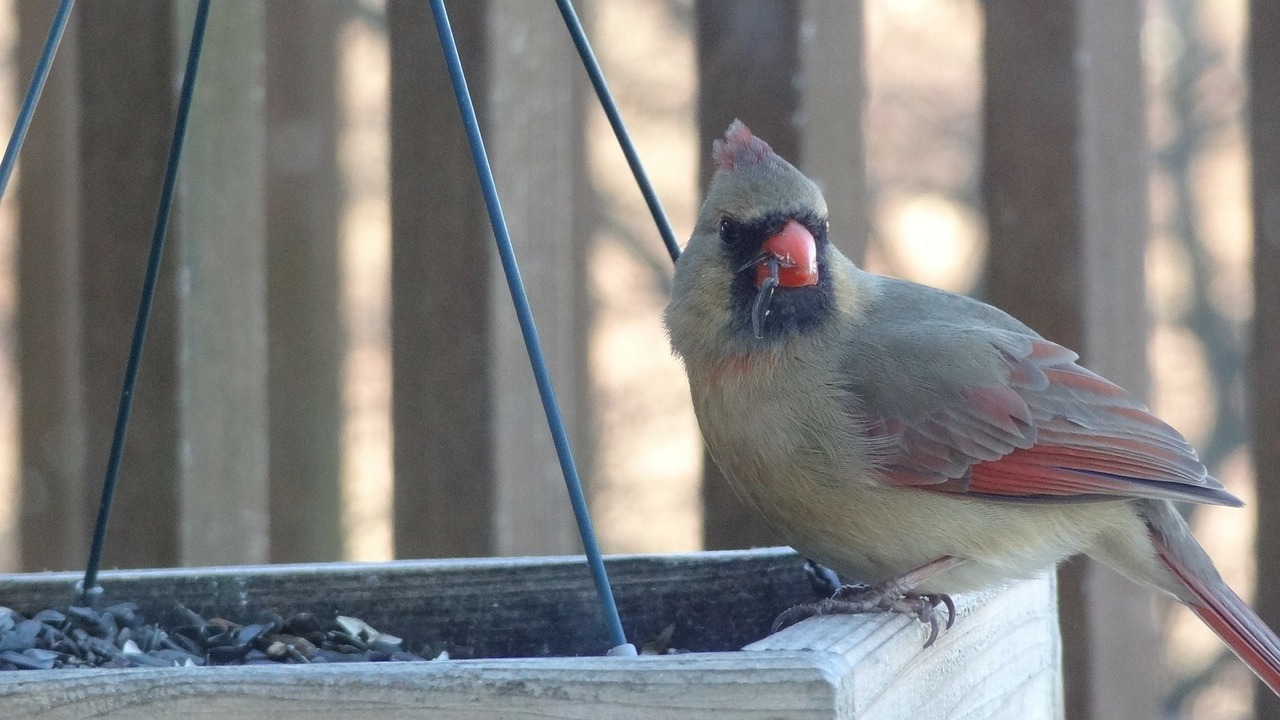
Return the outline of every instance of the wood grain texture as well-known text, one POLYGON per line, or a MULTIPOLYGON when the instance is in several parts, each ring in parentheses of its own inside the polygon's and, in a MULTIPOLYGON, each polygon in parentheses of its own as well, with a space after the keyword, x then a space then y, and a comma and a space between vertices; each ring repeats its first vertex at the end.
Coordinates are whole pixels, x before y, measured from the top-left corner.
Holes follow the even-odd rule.
MULTIPOLYGON (((120 399, 121 381, 149 250, 155 208, 173 128, 177 85, 196 4, 121 1, 78 8, 58 61, 35 127, 29 192, 38 192, 24 214, 32 232, 20 253, 24 384, 24 463, 30 462, 23 492, 31 567, 69 567, 82 562, 120 399), (52 132, 58 147, 46 147, 52 132)), ((232 11, 213 13, 169 237, 148 332, 105 557, 105 566, 159 566, 190 562, 263 560, 265 544, 265 349, 262 246, 261 15, 242 2, 232 11)), ((43 40, 48 23, 24 31, 43 40)))
MULTIPOLYGON (((17 539, 21 569, 70 569, 83 562, 88 540, 92 493, 86 449, 85 384, 82 357, 78 159, 79 153, 79 100, 77 83, 78 19, 73 15, 42 95, 39 113, 31 127, 21 155, 21 175, 15 188, 19 197, 19 227, 17 237, 17 357, 20 380, 20 495, 17 539)), ((30 78, 57 7, 46 3, 21 3, 16 6, 18 25, 18 77, 30 78)))
MULTIPOLYGON (((764 635, 754 619, 730 630, 735 639, 721 651, 633 658, 567 657, 435 661, 415 663, 0 673, 0 719, 231 717, 394 719, 405 718, 611 718, 768 719, 1013 718, 1031 720, 1061 717, 1053 582, 1045 576, 1000 591, 958 598, 961 618, 932 648, 922 650, 923 628, 899 615, 812 619, 759 642, 746 643, 742 637, 764 635)), ((563 599, 575 610, 589 584, 579 558, 498 560, 104 573, 108 594, 130 594, 153 603, 165 596, 223 601, 248 607, 269 596, 276 601, 315 596, 314 587, 326 586, 325 603, 347 596, 359 607, 391 604, 399 609, 425 612, 442 596, 457 595, 452 614, 475 613, 483 619, 481 631, 497 639, 512 628, 494 619, 504 613, 536 626, 548 644, 585 622, 583 612, 569 612, 548 626, 549 605, 563 599)), ((749 613, 768 614, 809 593, 800 558, 786 549, 609 559, 609 565, 633 639, 637 615, 684 615, 694 623, 675 635, 699 649, 695 634, 722 632, 749 613)), ((0 577, 0 598, 17 607, 65 592, 71 575, 0 577)), ((595 653, 606 643, 601 630, 595 653)))
POLYGON ((867 84, 864 56, 864 14, 861 0, 806 0, 802 4, 798 41, 800 58, 800 141, 799 168, 819 185, 827 201, 833 242, 854 262, 860 262, 865 253, 870 225, 868 205, 863 118, 867 84))
MULTIPOLYGON (((558 464, 480 195, 474 169, 431 20, 423 3, 391 1, 388 6, 391 70, 392 347, 396 554, 400 557, 508 554, 567 553, 579 548, 558 464)), ((586 390, 586 237, 578 220, 583 170, 579 66, 552 5, 505 0, 451 5, 450 17, 545 355, 580 467, 589 466, 591 432, 583 408, 586 390)))
POLYGON ((342 558, 340 493, 344 413, 342 374, 346 338, 340 309, 339 218, 342 197, 337 156, 338 130, 338 36, 346 11, 337 0, 310 3, 304 13, 285 3, 266 3, 266 113, 266 192, 270 542, 270 559, 274 562, 326 561, 342 558))
POLYGON ((744 648, 748 651, 805 650, 838 654, 848 671, 837 684, 837 707, 858 720, 894 720, 898 718, 1015 718, 1029 720, 1062 716, 1061 643, 1057 630, 1056 593, 1052 572, 1040 578, 1013 584, 1006 588, 957 597, 957 619, 953 629, 943 632, 933 646, 923 651, 920 646, 928 634, 925 626, 903 616, 885 615, 815 618, 744 648))
MULTIPOLYGON (((491 3, 486 23, 489 51, 486 120, 486 142, 504 213, 563 418, 577 459, 587 461, 591 435, 580 412, 588 385, 586 361, 587 237, 578 221, 579 179, 585 172, 583 156, 583 105, 579 91, 580 63, 564 32, 562 19, 551 4, 504 0, 491 3)), ((490 364, 489 432, 493 438, 493 510, 489 530, 495 538, 496 555, 562 554, 576 552, 580 546, 563 479, 511 301, 511 294, 494 250, 487 263, 493 278, 489 284, 490 336, 485 361, 490 364)))
MULTIPOLYGON (((395 555, 400 558, 482 556, 497 552, 490 524, 494 505, 492 437, 489 433, 491 366, 487 361, 491 323, 488 305, 492 243, 477 180, 427 4, 414 0, 388 0, 387 15, 390 68, 391 335, 395 555)), ((487 86, 486 17, 488 2, 467 2, 450 6, 450 17, 474 100, 483 106, 487 86)))
MULTIPOLYGON (((268 554, 267 359, 266 323, 264 25, 264 3, 246 0, 224 6, 210 15, 175 198, 173 251, 178 261, 177 288, 179 320, 177 356, 181 439, 179 457, 181 563, 199 565, 265 562, 268 554)), ((196 3, 184 0, 175 6, 181 62, 185 60, 196 3)))
MULTIPOLYGON (((148 255, 157 202, 173 128, 177 97, 175 70, 179 65, 173 3, 148 0, 120 0, 108 3, 82 3, 76 8, 80 151, 79 156, 81 320, 86 430, 92 514, 96 508, 121 392, 122 380, 148 255)), ((171 247, 164 258, 139 376, 103 567, 161 567, 179 564, 178 456, 179 446, 176 256, 171 247)))
POLYGON ((69 720, 90 717, 105 720, 218 719, 240 717, 268 717, 278 720, 348 719, 353 720, 499 719, 650 720, 678 718, 690 720, 817 720, 855 716, 833 713, 835 702, 832 680, 841 665, 805 651, 766 655, 745 653, 634 658, 562 658, 538 660, 448 661, 370 666, 244 667, 76 672, 60 679, 53 670, 28 673, 20 683, 0 677, 0 718, 7 720, 69 720))

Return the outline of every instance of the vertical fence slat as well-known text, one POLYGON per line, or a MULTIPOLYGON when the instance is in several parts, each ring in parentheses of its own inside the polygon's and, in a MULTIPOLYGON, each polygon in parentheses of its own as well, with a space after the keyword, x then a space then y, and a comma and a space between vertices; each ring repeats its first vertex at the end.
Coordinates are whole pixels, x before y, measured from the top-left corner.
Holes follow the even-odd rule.
MULTIPOLYGON (((176 105, 173 5, 143 0, 123 2, 78 4, 78 71, 80 86, 80 196, 81 288, 83 345, 81 359, 85 380, 88 465, 92 498, 96 501, 106 463, 131 332, 133 328, 176 105)), ((174 253, 168 253, 151 319, 104 559, 104 567, 164 567, 178 563, 178 508, 177 311, 174 292, 174 253)))
MULTIPOLYGON (((216 565, 266 562, 268 551, 265 223, 264 3, 243 0, 219 6, 210 17, 180 174, 174 223, 179 318, 178 355, 180 446, 181 560, 188 565, 216 565)), ((187 46, 195 3, 183 2, 175 19, 182 48, 187 46)))
POLYGON ((852 260, 859 263, 865 252, 869 229, 863 112, 866 88, 866 68, 864 60, 864 14, 861 0, 804 0, 798 36, 801 78, 800 168, 820 185, 827 201, 833 242, 852 260))
POLYGON ((1010 311, 1035 329, 1066 346, 1081 347, 1084 339, 1080 310, 1082 303, 1078 162, 1075 152, 1076 130, 1075 76, 1073 70, 1075 3, 1061 3, 1050 8, 1031 4, 999 1, 987 4, 984 46, 985 95, 983 108, 984 160, 983 192, 988 216, 990 243, 986 267, 988 300, 1010 311))
MULTIPOLYGON (((586 392, 585 304, 587 297, 585 234, 579 223, 577 178, 583 174, 582 102, 579 90, 582 71, 560 16, 551 5, 508 0, 492 4, 488 20, 489 71, 487 142, 503 207, 564 419, 579 465, 587 468, 589 436, 579 395, 586 392)), ((579 552, 579 542, 561 474, 506 285, 501 278, 496 252, 489 252, 491 332, 489 344, 491 428, 494 454, 494 531, 497 554, 555 554, 579 552)))
MULTIPOLYGON (((1141 11, 1139 3, 1084 0, 1063 4, 1000 2, 986 3, 984 132, 985 136, 984 189, 990 232, 987 278, 988 298, 1054 340, 1081 350, 1087 363, 1140 395, 1146 390, 1145 351, 1146 325, 1142 261, 1148 222, 1142 71, 1139 50, 1141 11)), ((1074 718, 1153 717, 1157 714, 1151 598, 1098 566, 1076 560, 1063 568, 1060 585, 1067 715, 1074 718)))
MULTIPOLYGON (((1146 358, 1150 324, 1146 308, 1145 255, 1150 223, 1148 180, 1150 152, 1146 137, 1146 112, 1142 49, 1143 4, 1138 0, 1083 0, 1078 4, 1076 65, 1078 77, 1079 104, 1077 110, 1083 282, 1084 358, 1090 367, 1143 398, 1149 393, 1149 376, 1146 358)), ((1095 718, 1155 717, 1159 714, 1158 645, 1152 610, 1155 597, 1109 569, 1093 563, 1087 572, 1088 615, 1094 650, 1090 664, 1095 718)))
MULTIPOLYGON (((699 187, 704 190, 714 170, 709 150, 712 139, 720 138, 731 121, 740 118, 756 135, 767 140, 776 152, 787 158, 800 158, 800 133, 795 121, 800 102, 796 79, 799 71, 798 35, 800 18, 800 4, 779 0, 751 0, 731 3, 724 0, 698 0, 695 6, 699 90, 697 102, 699 138, 699 187)), ((778 544, 779 539, 752 510, 746 507, 735 495, 710 456, 704 453, 704 472, 702 490, 704 522, 704 545, 708 550, 778 544)))
MULTIPOLYGON (((392 285, 393 409, 397 556, 576 553, 578 545, 558 466, 488 228, 455 105, 439 99, 451 97, 438 46, 422 3, 389 3, 392 56, 392 285)), ((582 135, 575 60, 554 7, 516 2, 452 4, 451 17, 526 284, 576 453, 585 457, 590 436, 579 414, 577 393, 585 392, 584 245, 574 206, 582 135)))
MULTIPOLYGON (((80 250, 79 243, 80 196, 77 182, 79 101, 76 78, 78 21, 73 17, 51 72, 21 157, 17 267, 18 306, 17 323, 20 390, 20 482, 19 539, 22 568, 29 570, 74 568, 83 563, 88 535, 86 519, 91 516, 88 468, 85 449, 84 382, 81 364, 80 250)), ((17 3, 19 31, 17 75, 29 79, 45 40, 56 6, 50 3, 17 3)))
MULTIPOLYGON (((265 560, 265 343, 262 242, 262 172, 261 111, 261 7, 238 4, 235 9, 214 14, 214 40, 200 81, 174 225, 174 248, 166 259, 149 329, 104 563, 109 566, 166 566, 184 562, 241 562, 265 560)), ((83 3, 58 61, 74 63, 76 83, 64 115, 78 123, 61 146, 66 186, 28 203, 34 213, 60 207, 51 198, 65 197, 70 250, 24 254, 26 286, 21 323, 35 333, 49 312, 57 311, 47 340, 59 338, 58 361, 23 358, 24 404, 47 400, 63 425, 58 436, 24 437, 24 458, 55 451, 66 465, 84 463, 81 480, 62 489, 33 476, 24 489, 25 504, 39 501, 38 491, 58 492, 68 506, 60 510, 65 549, 53 542, 38 552, 57 552, 58 558, 27 558, 30 565, 83 563, 85 526, 91 520, 119 398, 120 378, 132 329, 160 184, 174 119, 175 71, 182 64, 194 3, 83 3), (61 309, 32 284, 52 272, 66 275, 61 309), (48 377, 62 385, 49 387, 40 374, 57 367, 48 377)), ((59 127, 45 112, 34 131, 37 147, 45 127, 59 127)), ((60 167, 52 161, 32 175, 38 190, 42 173, 60 167)), ((49 97, 58 100, 57 74, 49 97)))
MULTIPOLYGON (((487 221, 456 106, 448 100, 452 93, 426 3, 415 0, 388 0, 387 17, 391 57, 391 301, 394 498, 394 541, 396 557, 473 556, 494 554, 492 440, 488 429, 490 368, 486 360, 491 324, 488 305, 491 247, 487 221)), ((453 3, 450 16, 473 94, 482 100, 487 84, 484 23, 488 2, 453 3)))
POLYGON ((266 157, 270 533, 270 557, 273 562, 323 561, 341 559, 343 548, 340 511, 343 416, 342 376, 344 335, 339 304, 339 214, 341 194, 337 156, 337 35, 345 14, 340 2, 326 0, 309 4, 306 13, 284 3, 267 3, 266 98, 266 157))
MULTIPOLYGON (((1253 451, 1257 481, 1255 509, 1257 516, 1255 545, 1257 560, 1256 602, 1259 615, 1273 628, 1280 628, 1280 541, 1280 385, 1276 378, 1276 369, 1280 364, 1280 72, 1280 3, 1276 0, 1255 0, 1250 3, 1248 33, 1249 128, 1254 232, 1254 307, 1251 397, 1253 401, 1253 451)), ((1259 683, 1255 695, 1255 718, 1280 717, 1280 700, 1259 683)))

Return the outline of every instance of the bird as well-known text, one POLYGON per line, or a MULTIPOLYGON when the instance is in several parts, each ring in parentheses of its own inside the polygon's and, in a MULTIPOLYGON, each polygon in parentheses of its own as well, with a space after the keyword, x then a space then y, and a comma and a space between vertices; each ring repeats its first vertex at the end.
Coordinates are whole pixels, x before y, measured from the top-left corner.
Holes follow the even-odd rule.
POLYGON ((1034 576, 1072 556, 1084 554, 1189 607, 1275 692, 1280 695, 1280 639, 1223 581, 1174 504, 1244 505, 1205 469, 1189 442, 1130 393, 1081 365, 1077 353, 1047 339, 1009 314, 977 299, 864 271, 832 244, 826 202, 819 187, 737 120, 712 146, 715 171, 688 243, 679 259, 663 320, 673 351, 682 361, 704 444, 738 496, 797 552, 857 583, 841 587, 829 598, 785 611, 779 625, 817 614, 880 611, 904 612, 930 624, 933 643, 944 604, 948 628, 956 615, 949 596, 1034 576))

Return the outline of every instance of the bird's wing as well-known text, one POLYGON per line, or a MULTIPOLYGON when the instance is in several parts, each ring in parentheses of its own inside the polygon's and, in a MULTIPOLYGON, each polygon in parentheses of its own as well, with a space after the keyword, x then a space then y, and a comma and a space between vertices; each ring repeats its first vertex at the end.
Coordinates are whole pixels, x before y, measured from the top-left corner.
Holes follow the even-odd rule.
POLYGON ((899 341, 917 346, 896 348, 895 357, 912 358, 911 370, 861 364, 857 386, 867 433, 885 447, 878 461, 884 483, 1011 501, 1077 502, 1112 497, 1155 498, 1227 505, 1242 504, 1208 473, 1187 441, 1125 390, 1077 364, 1077 354, 1037 336, 1007 330, 965 331, 959 336, 918 330, 899 341), (908 397, 890 397, 874 389, 879 381, 909 385, 908 397))

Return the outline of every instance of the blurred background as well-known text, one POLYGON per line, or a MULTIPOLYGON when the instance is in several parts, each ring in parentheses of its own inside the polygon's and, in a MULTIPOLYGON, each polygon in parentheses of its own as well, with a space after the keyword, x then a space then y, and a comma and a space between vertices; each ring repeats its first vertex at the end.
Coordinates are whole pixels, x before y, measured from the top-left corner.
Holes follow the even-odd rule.
MULTIPOLYGON (((174 217, 105 563, 125 567, 578 552, 577 540, 424 2, 266 2, 215 3, 174 217)), ((1249 8, 1243 0, 1018 3, 1008 0, 637 1, 579 3, 597 54, 680 239, 687 238, 708 171, 710 141, 736 116, 822 183, 832 205, 832 235, 865 268, 992 300, 1085 356, 1090 365, 1138 393, 1197 446, 1211 470, 1249 509, 1195 508, 1192 524, 1232 587, 1254 597, 1255 494, 1248 400, 1268 390, 1247 384, 1254 263, 1245 74, 1249 8)), ((605 551, 619 554, 775 544, 739 507, 704 460, 684 378, 660 327, 673 270, 552 3, 489 0, 450 8, 498 181, 605 551)), ((141 280, 194 2, 97 0, 77 6, 0 217, 0 571, 71 569, 83 564, 141 280)), ((1085 565, 1062 575, 1070 718, 1254 718, 1251 676, 1194 617, 1085 565)), ((53 14, 53 2, 0 0, 0 120, 8 128, 53 14)))

